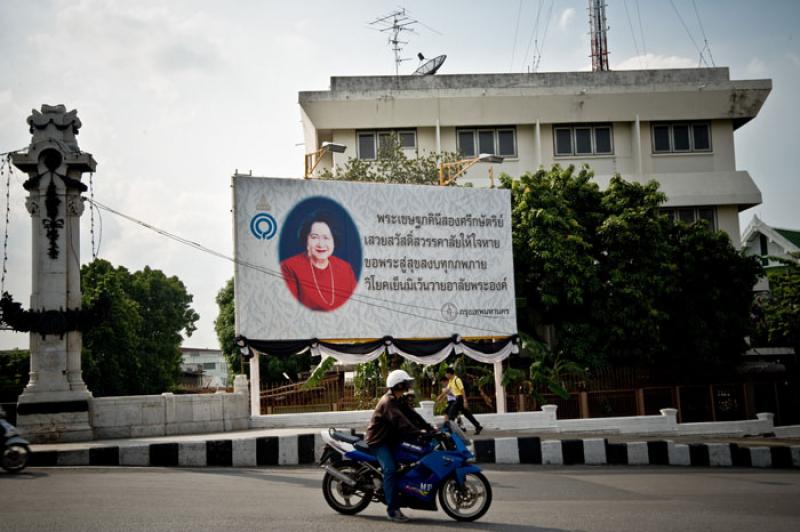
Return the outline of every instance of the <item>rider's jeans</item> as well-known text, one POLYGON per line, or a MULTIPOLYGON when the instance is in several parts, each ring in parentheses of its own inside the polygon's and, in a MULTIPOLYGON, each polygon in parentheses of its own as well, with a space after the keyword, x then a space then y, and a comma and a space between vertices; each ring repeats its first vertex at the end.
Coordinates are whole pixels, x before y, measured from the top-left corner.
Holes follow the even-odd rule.
POLYGON ((389 514, 397 510, 399 506, 397 493, 396 476, 397 469, 391 445, 381 445, 374 448, 373 452, 381 466, 383 473, 383 482, 384 492, 389 514))

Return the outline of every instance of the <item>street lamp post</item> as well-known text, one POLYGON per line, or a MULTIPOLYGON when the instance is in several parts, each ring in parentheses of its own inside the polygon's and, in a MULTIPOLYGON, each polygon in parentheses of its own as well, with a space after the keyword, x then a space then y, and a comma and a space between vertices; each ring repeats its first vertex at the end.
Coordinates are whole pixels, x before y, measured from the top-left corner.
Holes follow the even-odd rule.
MULTIPOLYGON (((442 162, 439 166, 439 186, 447 186, 453 183, 460 177, 470 168, 479 162, 490 163, 502 163, 505 157, 497 155, 484 153, 474 157, 451 162, 442 162)), ((493 186, 493 174, 490 167, 490 176, 491 186, 493 186)))
POLYGON ((321 147, 319 150, 305 154, 304 169, 304 178, 308 179, 312 177, 314 171, 320 162, 322 157, 326 153, 344 153, 346 149, 346 146, 339 144, 328 142, 323 142, 321 147))

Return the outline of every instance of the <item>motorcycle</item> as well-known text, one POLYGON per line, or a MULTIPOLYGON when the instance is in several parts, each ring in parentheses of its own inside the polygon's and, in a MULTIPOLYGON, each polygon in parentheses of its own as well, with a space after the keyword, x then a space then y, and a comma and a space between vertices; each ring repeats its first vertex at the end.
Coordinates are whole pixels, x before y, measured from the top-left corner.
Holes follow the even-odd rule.
POLYGON ((16 427, 7 422, 2 414, 0 414, 0 426, 3 430, 2 443, 0 447, 1 456, 0 461, 0 467, 11 473, 17 473, 23 470, 27 465, 30 458, 30 451, 29 442, 22 437, 16 427))
MULTIPOLYGON (((491 486, 479 467, 469 462, 475 457, 467 447, 465 435, 449 420, 428 441, 399 443, 394 455, 398 465, 398 487, 400 494, 400 506, 418 510, 437 511, 437 500, 447 515, 458 521, 476 521, 488 511, 492 500, 491 486)), ((321 436, 326 445, 319 463, 325 471, 322 486, 324 498, 331 508, 342 514, 353 515, 363 511, 372 501, 385 504, 383 488, 383 476, 378 462, 361 435, 352 431, 348 433, 330 429, 321 436)))

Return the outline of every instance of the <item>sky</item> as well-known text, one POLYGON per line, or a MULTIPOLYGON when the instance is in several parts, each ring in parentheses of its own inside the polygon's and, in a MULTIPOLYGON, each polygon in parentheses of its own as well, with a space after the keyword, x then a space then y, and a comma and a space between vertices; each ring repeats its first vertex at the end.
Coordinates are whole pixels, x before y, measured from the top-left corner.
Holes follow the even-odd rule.
MULTIPOLYGON (((394 61, 385 36, 368 23, 398 8, 398 1, 201 1, 0 0, 0 153, 26 147, 31 139, 25 119, 43 104, 62 104, 77 111, 83 125, 78 138, 82 150, 92 153, 98 164, 94 179, 94 199, 115 209, 232 257, 233 253, 230 178, 235 171, 278 177, 302 177, 304 148, 297 93, 304 90, 326 90, 331 76, 394 74, 394 61)), ((772 226, 800 229, 800 104, 800 2, 789 0, 608 0, 610 69, 697 67, 707 38, 703 64, 729 67, 733 79, 773 79, 773 90, 758 116, 735 133, 737 169, 748 171, 762 192, 763 204, 740 214, 742 230, 755 214, 772 226)), ((538 72, 590 70, 586 0, 413 1, 401 3, 421 23, 407 39, 404 57, 448 55, 440 74, 527 72, 536 62, 538 72)), ((102 213, 102 240, 99 219, 94 218, 100 257, 134 271, 149 266, 179 277, 194 297, 193 307, 201 315, 197 330, 184 346, 218 348, 212 324, 217 314, 215 294, 233 274, 232 263, 187 247, 109 213, 102 213)), ((5 290, 27 305, 31 286, 30 218, 24 207, 23 177, 19 171, 11 181, 8 262, 5 290)), ((89 209, 82 216, 81 263, 92 260, 89 209)), ((28 346, 27 335, 1 331, 0 349, 28 346)), ((410 74, 419 63, 414 58, 401 64, 401 74, 410 74)))

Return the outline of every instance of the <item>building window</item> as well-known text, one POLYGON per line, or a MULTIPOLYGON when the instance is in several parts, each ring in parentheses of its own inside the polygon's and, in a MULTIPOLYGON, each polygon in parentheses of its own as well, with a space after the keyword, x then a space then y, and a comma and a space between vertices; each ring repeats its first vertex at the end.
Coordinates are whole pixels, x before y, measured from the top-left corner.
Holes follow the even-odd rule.
POLYGON ((672 220, 690 224, 701 221, 705 221, 710 229, 717 230, 716 209, 713 207, 682 207, 680 208, 673 208, 663 209, 663 212, 669 216, 672 220))
POLYGON ((464 157, 474 157, 480 154, 489 154, 500 155, 507 158, 516 158, 517 156, 515 128, 478 128, 474 129, 458 129, 456 134, 457 142, 457 151, 464 157))
POLYGON ((613 138, 611 125, 604 124, 596 125, 554 126, 554 152, 556 156, 576 156, 609 155, 613 154, 613 138))
POLYGON ((206 362, 202 364, 203 369, 206 370, 215 370, 216 368, 216 363, 212 362, 206 362))
POLYGON ((392 142, 394 137, 403 150, 415 150, 417 146, 416 130, 379 130, 377 131, 359 131, 357 134, 357 158, 364 160, 374 160, 380 157, 380 155, 393 147, 392 142))
POLYGON ((657 123, 652 125, 653 153, 676 153, 711 152, 710 127, 708 123, 677 123, 671 124, 657 123))

